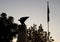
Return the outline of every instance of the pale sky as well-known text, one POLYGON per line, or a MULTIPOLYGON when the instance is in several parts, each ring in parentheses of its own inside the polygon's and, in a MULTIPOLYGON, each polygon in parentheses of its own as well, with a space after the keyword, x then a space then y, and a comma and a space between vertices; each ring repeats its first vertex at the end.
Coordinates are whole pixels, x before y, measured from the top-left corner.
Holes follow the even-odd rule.
MULTIPOLYGON (((47 0, 0 0, 0 15, 3 11, 4 12, 9 16, 13 16, 15 18, 15 22, 19 24, 19 23, 18 19, 23 16, 29 16, 29 18, 26 22, 26 25, 29 26, 33 25, 34 24, 38 24, 36 25, 42 24, 43 26, 43 28, 46 32, 47 30, 47 0)), ((51 34, 55 41, 53 42, 59 42, 60 40, 60 32, 59 34, 60 30, 60 0, 49 0, 50 14, 50 22, 49 20, 50 24, 50 30, 51 34)))

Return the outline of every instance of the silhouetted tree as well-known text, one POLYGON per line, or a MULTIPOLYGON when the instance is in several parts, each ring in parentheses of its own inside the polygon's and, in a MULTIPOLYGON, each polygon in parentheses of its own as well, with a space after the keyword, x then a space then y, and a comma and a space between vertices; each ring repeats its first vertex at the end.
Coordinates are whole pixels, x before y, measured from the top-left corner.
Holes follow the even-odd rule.
POLYGON ((8 40, 12 40, 13 38, 13 36, 14 38, 17 33, 17 29, 18 25, 15 23, 14 22, 14 18, 11 16, 9 16, 8 18, 8 22, 7 25, 8 23, 7 28, 9 32, 8 33, 8 40))
POLYGON ((7 23, 6 25, 7 17, 6 13, 2 13, 0 17, 0 38, 1 42, 4 42, 6 37, 6 29, 7 23))
MULTIPOLYGON (((30 29, 27 29, 27 42, 47 42, 47 36, 48 38, 47 33, 47 32, 43 30, 42 25, 41 23, 40 25, 37 30, 36 27, 37 29, 36 24, 32 24, 34 25, 28 28, 30 29)), ((49 41, 51 42, 55 40, 50 37, 49 41)))
POLYGON ((7 18, 7 17, 6 13, 2 13, 0 17, 0 42, 12 42, 13 37, 17 34, 17 25, 18 24, 14 23, 13 19, 14 20, 12 16, 11 16, 7 18))

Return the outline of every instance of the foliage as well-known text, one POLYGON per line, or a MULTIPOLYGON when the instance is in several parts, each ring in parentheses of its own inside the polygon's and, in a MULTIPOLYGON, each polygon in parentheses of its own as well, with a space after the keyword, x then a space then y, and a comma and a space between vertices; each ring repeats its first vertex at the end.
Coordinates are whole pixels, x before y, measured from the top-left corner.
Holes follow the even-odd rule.
MULTIPOLYGON (((17 27, 20 26, 16 23, 14 23, 14 18, 11 16, 8 17, 8 19, 6 13, 1 13, 0 18, 0 42, 12 42, 14 36, 15 38, 17 33, 18 35, 18 32, 19 28, 22 29, 23 31, 23 28, 20 28, 21 27, 25 26, 23 25, 19 27, 17 27)), ((37 25, 36 24, 32 24, 34 25, 28 28, 30 29, 26 29, 26 42, 47 42, 48 39, 46 38, 48 38, 47 33, 47 32, 43 30, 42 25, 41 23, 40 26, 39 25, 37 30, 37 25)), ((49 41, 51 42, 55 40, 51 38, 53 37, 52 36, 49 36, 49 41)), ((50 33, 50 32, 49 31, 49 33, 50 33)), ((21 36, 20 35, 20 37, 21 37, 21 36)))
MULTIPOLYGON (((36 24, 32 24, 34 25, 28 28, 30 29, 27 29, 27 42, 47 42, 48 39, 46 38, 48 38, 47 33, 47 32, 43 30, 42 25, 41 23, 40 25, 37 30, 36 24)), ((53 40, 51 36, 49 40, 50 42, 54 41, 54 38, 53 40)))
POLYGON ((13 36, 14 38, 17 33, 17 25, 18 24, 14 23, 14 18, 11 16, 8 17, 8 19, 6 13, 2 13, 0 17, 0 42, 12 42, 13 36))

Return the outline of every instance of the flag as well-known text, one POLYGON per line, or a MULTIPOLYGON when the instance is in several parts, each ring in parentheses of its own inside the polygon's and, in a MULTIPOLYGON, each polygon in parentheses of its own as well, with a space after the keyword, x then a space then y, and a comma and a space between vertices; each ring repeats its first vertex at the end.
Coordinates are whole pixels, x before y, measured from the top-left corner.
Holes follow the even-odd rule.
POLYGON ((49 22, 49 12, 50 14, 49 7, 49 2, 47 0, 47 22, 49 22))

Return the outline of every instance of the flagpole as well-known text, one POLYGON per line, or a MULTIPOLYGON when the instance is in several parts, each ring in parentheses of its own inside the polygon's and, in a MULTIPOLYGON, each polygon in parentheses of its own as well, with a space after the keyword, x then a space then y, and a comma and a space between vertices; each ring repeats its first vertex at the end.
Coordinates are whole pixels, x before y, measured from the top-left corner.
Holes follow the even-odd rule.
POLYGON ((47 38, 48 36, 47 41, 49 42, 49 11, 50 13, 49 8, 49 1, 47 1, 47 38))
POLYGON ((47 22, 48 29, 47 27, 48 31, 47 32, 48 38, 48 42, 49 42, 49 22, 47 22))

